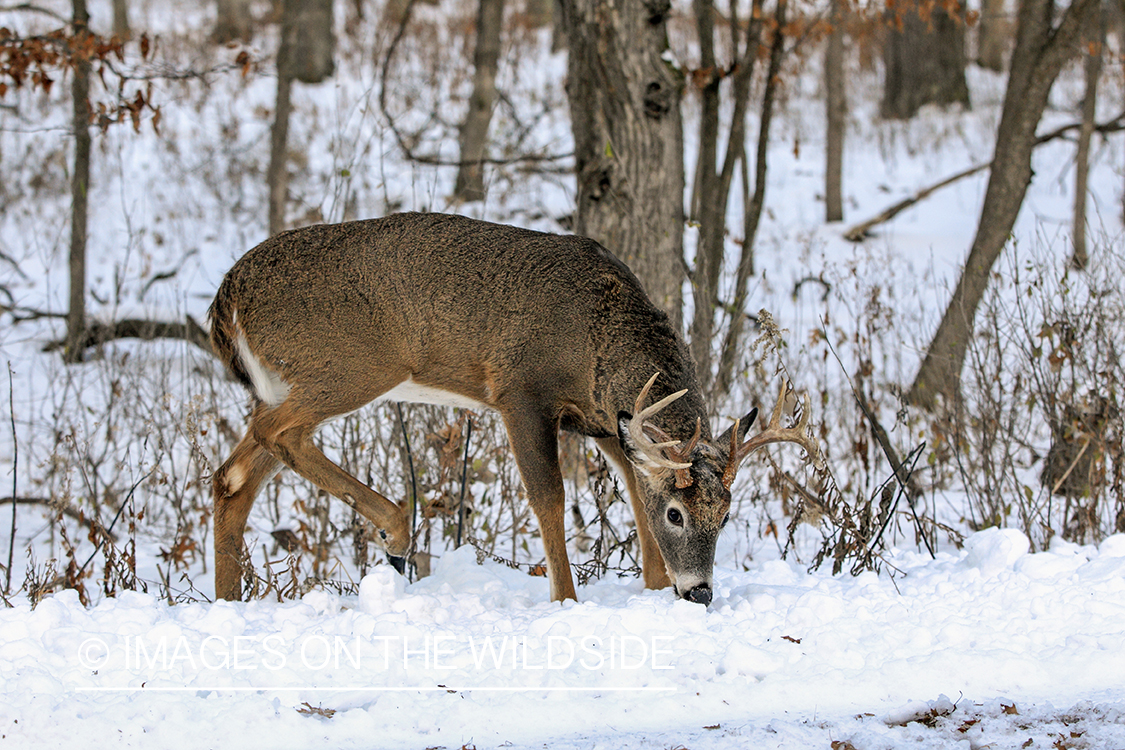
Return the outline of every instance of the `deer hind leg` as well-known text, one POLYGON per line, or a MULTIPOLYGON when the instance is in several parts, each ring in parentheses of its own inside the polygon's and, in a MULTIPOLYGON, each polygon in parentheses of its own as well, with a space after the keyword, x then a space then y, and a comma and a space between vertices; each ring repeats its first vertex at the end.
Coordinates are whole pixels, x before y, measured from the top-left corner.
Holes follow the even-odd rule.
POLYGON ((397 504, 360 482, 330 460, 314 444, 312 438, 316 430, 323 421, 338 414, 320 414, 303 404, 298 395, 294 393, 282 403, 257 416, 250 427, 258 442, 280 461, 319 488, 343 501, 374 524, 379 531, 388 555, 402 558, 411 543, 408 516, 397 504))
POLYGON ((532 508, 538 521, 546 558, 552 601, 577 600, 566 549, 565 522, 565 495, 558 454, 558 421, 535 414, 502 412, 511 447, 532 508))
POLYGON ((215 595, 217 599, 236 601, 241 599, 241 586, 243 574, 244 533, 249 513, 260 488, 280 467, 280 462, 265 450, 254 438, 252 428, 244 436, 231 455, 215 474, 212 481, 214 508, 215 595))
POLYGON ((662 589, 671 586, 671 581, 667 572, 667 567, 651 529, 642 494, 635 472, 626 457, 616 437, 598 438, 596 442, 601 450, 613 464, 626 483, 635 520, 642 557, 642 574, 646 589, 662 589))

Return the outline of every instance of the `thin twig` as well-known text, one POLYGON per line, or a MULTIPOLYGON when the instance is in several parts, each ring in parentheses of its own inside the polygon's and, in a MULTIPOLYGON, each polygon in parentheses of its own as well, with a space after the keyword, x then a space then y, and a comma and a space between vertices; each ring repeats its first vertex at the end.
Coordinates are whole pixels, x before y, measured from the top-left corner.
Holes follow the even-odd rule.
MULTIPOLYGON (((108 528, 104 528, 104 534, 100 534, 94 550, 78 572, 79 578, 89 564, 100 549, 104 541, 108 538, 112 541, 111 533, 115 525, 121 516, 125 508, 130 505, 134 497, 135 490, 156 471, 155 465, 151 470, 137 480, 130 488, 125 499, 121 504, 117 512, 111 522, 108 528)), ((134 539, 134 560, 135 558, 135 537, 134 539)), ((130 533, 136 533, 134 528, 130 533)), ((135 578, 135 568, 133 572, 135 578)), ((135 510, 133 514, 135 516, 135 510)))
POLYGON ((457 528, 455 548, 460 548, 462 541, 462 536, 464 521, 464 503, 467 479, 467 472, 469 457, 470 440, 472 432, 472 418, 470 414, 466 413, 466 423, 465 442, 462 471, 460 495, 458 509, 458 524, 457 528))
MULTIPOLYGON (((412 511, 411 526, 411 549, 415 548, 417 532, 418 504, 417 487, 412 451, 404 419, 401 402, 394 402, 405 447, 410 479, 410 493, 412 511)), ((415 567, 411 561, 408 571, 412 577, 415 567)), ((408 556, 412 561, 413 555, 408 552, 408 556)))
POLYGON ((50 9, 24 2, 11 6, 0 6, 0 12, 13 12, 22 11, 33 12, 45 15, 64 23, 69 23, 70 19, 65 17, 50 9))
MULTIPOLYGON (((10 359, 7 363, 9 381, 9 391, 10 421, 13 440, 12 498, 18 498, 18 439, 14 414, 14 397, 13 372, 10 359)), ((8 555, 4 593, 11 595, 11 578, 14 561, 13 557, 15 544, 17 523, 17 503, 12 501, 12 514, 8 555)))

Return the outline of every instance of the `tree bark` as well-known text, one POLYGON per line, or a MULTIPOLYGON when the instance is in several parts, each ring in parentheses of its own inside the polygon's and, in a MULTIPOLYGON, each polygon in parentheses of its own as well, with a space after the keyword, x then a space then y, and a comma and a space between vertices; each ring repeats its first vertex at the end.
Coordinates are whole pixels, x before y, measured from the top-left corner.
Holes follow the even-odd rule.
POLYGON ((269 198, 269 232, 271 236, 284 229, 289 180, 288 165, 288 131, 291 108, 291 92, 294 79, 307 83, 320 83, 334 72, 334 58, 335 42, 331 0, 284 0, 281 25, 281 36, 277 59, 278 84, 275 107, 275 117, 271 133, 271 152, 267 175, 269 198))
POLYGON ((884 44, 884 59, 885 75, 881 114, 886 119, 911 119, 924 104, 948 105, 955 104, 969 105, 969 94, 965 76, 964 23, 959 19, 951 18, 940 4, 924 5, 907 0, 887 15, 891 26, 884 44))
POLYGON ((282 21, 283 30, 277 57, 277 75, 278 79, 275 103, 275 115, 271 133, 271 145, 270 160, 267 171, 267 183, 269 195, 268 231, 271 237, 284 229, 289 179, 287 157, 289 119, 291 107, 292 67, 289 63, 289 58, 293 54, 291 34, 285 32, 283 28, 291 22, 288 11, 291 6, 291 0, 285 4, 285 14, 282 21))
POLYGON ((216 24, 211 34, 212 40, 219 44, 225 44, 236 40, 244 42, 250 41, 252 34, 251 0, 217 0, 217 17, 216 24))
POLYGON ((288 53, 283 59, 279 54, 279 66, 284 64, 287 77, 308 84, 316 84, 327 80, 334 72, 334 56, 336 44, 332 0, 284 0, 282 24, 283 46, 288 48, 288 53))
POLYGON ((844 59, 843 0, 831 0, 830 21, 832 29, 827 40, 824 67, 824 77, 826 96, 826 158, 825 203, 827 222, 838 222, 844 219, 842 196, 842 168, 847 109, 844 73, 844 59))
POLYGON ((127 40, 131 38, 131 29, 128 17, 128 7, 127 0, 113 0, 113 35, 122 40, 127 40))
MULTIPOLYGON (((72 201, 69 258, 69 303, 67 319, 67 341, 63 356, 66 361, 79 362, 83 354, 80 343, 84 337, 86 328, 85 288, 86 284, 86 252, 88 225, 88 196, 90 180, 91 142, 90 130, 89 81, 92 66, 88 59, 81 57, 74 65, 72 85, 73 123, 75 142, 74 164, 71 182, 72 201)), ((88 32, 89 16, 85 0, 72 0, 74 32, 77 37, 88 32)))
POLYGON ((1076 173, 1072 236, 1073 250, 1070 263, 1077 269, 1085 269, 1088 263, 1086 216, 1090 145, 1094 131, 1098 80, 1101 70, 1102 53, 1105 39, 1105 15, 1100 1, 1089 10, 1081 40, 1081 52, 1084 61, 1085 91, 1082 107, 1082 114, 1076 153, 1076 173))
POLYGON ((497 95, 495 83, 500 53, 504 0, 479 0, 476 47, 474 57, 473 91, 469 103, 469 109, 460 131, 460 145, 461 163, 459 167, 454 190, 454 199, 462 201, 483 200, 485 196, 483 160, 488 142, 488 131, 497 95))
POLYGON ((567 91, 574 133, 577 180, 576 233, 596 239, 631 267, 654 302, 667 313, 675 326, 682 326, 683 236, 683 142, 680 103, 683 84, 682 73, 662 57, 668 51, 667 22, 671 9, 670 0, 562 0, 562 7, 569 48, 567 91))
POLYGON ((275 117, 271 133, 271 149, 270 160, 267 172, 267 182, 269 194, 269 222, 268 231, 271 236, 285 229, 285 219, 289 179, 287 159, 287 144, 291 99, 292 79, 282 73, 279 65, 277 90, 275 106, 275 117))
POLYGON ((1085 15, 1095 0, 1076 0, 1064 11, 1057 27, 1051 26, 1055 10, 1053 0, 1021 0, 1016 45, 1013 54, 992 167, 976 234, 966 263, 948 306, 907 396, 907 401, 930 410, 936 405, 939 394, 954 401, 959 395, 959 382, 976 311, 986 289, 991 269, 1003 249, 1013 227, 1032 176, 1031 155, 1036 143, 1035 131, 1047 103, 1050 90, 1063 65, 1075 52, 1075 44, 1085 15))
POLYGON ((981 0, 981 12, 977 32, 978 45, 976 62, 980 67, 1002 73, 1004 67, 1004 56, 1009 44, 1008 25, 1005 18, 1005 0, 981 0))

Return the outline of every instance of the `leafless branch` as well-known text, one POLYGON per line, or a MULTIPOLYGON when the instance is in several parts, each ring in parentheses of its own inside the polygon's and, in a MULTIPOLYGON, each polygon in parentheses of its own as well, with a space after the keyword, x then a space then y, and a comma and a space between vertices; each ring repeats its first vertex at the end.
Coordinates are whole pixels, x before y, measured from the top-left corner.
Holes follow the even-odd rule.
POLYGON ((68 24, 71 20, 50 9, 28 3, 20 3, 12 6, 0 6, 0 12, 32 12, 46 15, 58 21, 68 24))
MULTIPOLYGON (((869 236, 869 230, 893 218, 906 209, 925 199, 935 191, 968 177, 990 168, 993 162, 989 162, 968 168, 918 191, 913 195, 893 205, 874 217, 851 227, 844 233, 844 237, 853 242, 860 242, 869 236)), ((1125 110, 1110 120, 1095 126, 1095 131, 1104 135, 1125 130, 1125 110)), ((1061 137, 1071 131, 1081 128, 1081 122, 1075 122, 1060 127, 1036 138, 1035 147, 1061 137)))
MULTIPOLYGON (((190 316, 186 316, 185 322, 168 322, 139 319, 129 319, 108 323, 95 323, 87 327, 84 336, 78 340, 77 346, 80 351, 117 339, 132 338, 149 341, 161 338, 181 339, 193 344, 207 352, 211 352, 210 340, 207 331, 190 316)), ((44 347, 44 351, 55 351, 65 346, 66 341, 57 340, 49 343, 44 347)))

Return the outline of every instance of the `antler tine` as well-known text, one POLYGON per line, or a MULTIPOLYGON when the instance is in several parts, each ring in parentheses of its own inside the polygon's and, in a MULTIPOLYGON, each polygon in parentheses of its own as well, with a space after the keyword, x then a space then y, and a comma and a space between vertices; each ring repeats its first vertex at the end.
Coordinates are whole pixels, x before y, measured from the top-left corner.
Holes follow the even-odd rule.
POLYGON ((765 429, 740 445, 736 445, 738 427, 737 422, 732 430, 730 455, 723 477, 723 484, 729 489, 742 462, 749 454, 766 445, 779 442, 793 442, 805 449, 808 458, 818 470, 823 468, 823 460, 818 442, 808 433, 808 425, 811 414, 811 404, 807 393, 802 399, 801 415, 796 425, 786 428, 781 427, 781 420, 787 397, 791 390, 788 381, 784 381, 781 386, 778 399, 765 429))
POLYGON ((690 468, 692 464, 674 461, 667 458, 660 452, 664 449, 677 447, 681 441, 672 439, 653 425, 644 425, 646 420, 686 393, 685 389, 672 394, 646 408, 642 408, 650 390, 659 375, 658 371, 649 380, 643 388, 635 404, 634 413, 629 422, 628 431, 635 444, 650 462, 658 466, 673 469, 683 469, 690 468), (654 432, 661 442, 655 443, 646 433, 646 427, 654 432))

